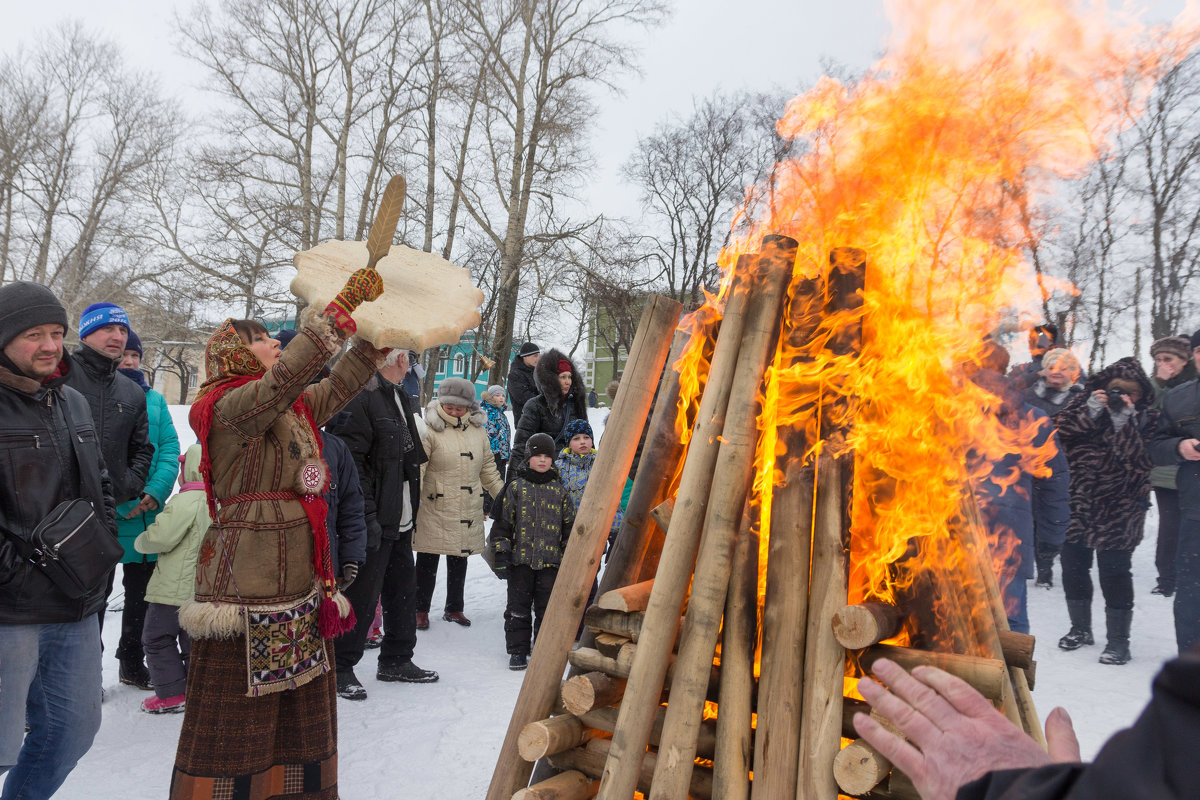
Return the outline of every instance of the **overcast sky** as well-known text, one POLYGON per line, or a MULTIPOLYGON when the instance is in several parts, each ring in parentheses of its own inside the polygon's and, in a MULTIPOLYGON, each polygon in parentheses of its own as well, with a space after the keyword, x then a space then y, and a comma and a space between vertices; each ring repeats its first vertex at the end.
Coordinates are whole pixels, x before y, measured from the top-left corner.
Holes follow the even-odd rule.
MULTIPOLYGON (((785 88, 798 94, 813 84, 823 57, 857 70, 869 66, 882 49, 888 27, 883 0, 839 0, 833 3, 810 0, 675 0, 674 12, 666 24, 642 36, 641 59, 642 75, 626 79, 624 97, 606 96, 601 100, 599 123, 593 144, 598 166, 587 193, 594 211, 636 216, 638 193, 619 178, 620 165, 630 156, 639 135, 645 135, 671 114, 686 115, 696 99, 720 90, 785 88)), ((64 19, 77 18, 117 42, 132 65, 158 72, 165 90, 185 98, 195 95, 197 68, 174 54, 172 20, 175 9, 190 9, 192 0, 10 0, 0 32, 0 50, 11 53, 19 42, 64 19)), ((1182 9, 1185 0, 1159 0, 1145 3, 1147 21, 1167 20, 1182 9)))

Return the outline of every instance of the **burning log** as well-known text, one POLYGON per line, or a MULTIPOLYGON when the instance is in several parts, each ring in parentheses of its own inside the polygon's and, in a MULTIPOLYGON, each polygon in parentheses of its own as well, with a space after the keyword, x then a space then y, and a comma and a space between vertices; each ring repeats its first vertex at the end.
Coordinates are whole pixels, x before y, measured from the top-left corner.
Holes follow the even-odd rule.
MULTIPOLYGON (((723 425, 698 557, 695 566, 684 627, 670 691, 670 701, 660 751, 669 756, 658 760, 650 800, 666 800, 685 797, 694 761, 698 722, 701 718, 730 581, 734 546, 749 491, 756 449, 760 386, 779 331, 778 321, 784 290, 791 277, 796 243, 781 237, 768 237, 756 271, 761 277, 751 298, 728 403, 729 410, 723 425)), ((752 669, 741 674, 747 690, 752 680, 752 669)))
POLYGON ((646 609, 654 581, 651 579, 635 584, 611 590, 599 596, 597 604, 601 609, 618 611, 627 613, 642 611, 646 609))
POLYGON ((918 666, 932 666, 943 670, 963 680, 989 699, 999 700, 1008 684, 1008 675, 1004 661, 950 653, 937 653, 890 645, 875 645, 864 651, 858 660, 864 671, 870 671, 872 665, 878 658, 888 658, 909 671, 918 666))
MULTIPOLYGON (((754 687, 754 660, 757 629, 758 533, 759 518, 753 499, 748 499, 742 518, 742 523, 734 553, 732 573, 722 632, 721 658, 722 676, 718 700, 720 712, 717 721, 717 751, 714 758, 714 794, 727 800, 744 800, 749 797, 752 750, 752 722, 754 687)), ((696 753, 701 753, 697 740, 696 753)))
POLYGON ((742 336, 748 289, 735 274, 697 419, 697 424, 687 451, 674 509, 655 577, 655 585, 646 611, 639 646, 644 645, 630 675, 630 687, 621 705, 619 721, 597 795, 606 800, 629 800, 636 787, 654 714, 663 686, 669 653, 676 636, 684 595, 691 581, 702 522, 712 483, 712 476, 742 336))
POLYGON ((816 475, 815 521, 813 535, 810 608, 808 619, 801 721, 802 727, 798 785, 801 795, 816 798, 836 798, 837 788, 833 773, 833 761, 840 747, 841 708, 845 670, 845 650, 834 637, 830 622, 836 611, 845 605, 847 597, 847 571, 845 531, 843 527, 843 489, 840 463, 829 455, 823 453, 818 459, 816 475))
MULTIPOLYGON (((596 740, 589 741, 586 747, 569 750, 549 757, 550 764, 559 769, 573 769, 594 777, 600 775, 607 767, 607 762, 611 760, 612 744, 609 740, 596 740)), ((698 767, 693 771, 691 783, 687 790, 687 796, 701 800, 709 800, 713 797, 712 776, 711 770, 703 767, 698 767)), ((659 757, 656 752, 646 752, 635 776, 635 789, 648 794, 652 784, 654 770, 659 757)))
POLYGON ((592 737, 592 732, 572 712, 529 723, 522 731, 518 740, 518 746, 522 757, 527 761, 533 762, 548 755, 583 745, 592 737))
POLYGON ((772 530, 769 542, 764 613, 760 689, 752 797, 758 800, 795 796, 800 747, 802 694, 808 601, 807 578, 809 571, 814 474, 813 468, 797 458, 789 461, 784 486, 776 486, 772 508, 772 530))
POLYGON ((559 683, 566 664, 566 655, 576 636, 624 484, 653 398, 654 384, 663 371, 670 342, 668 334, 676 326, 681 309, 679 302, 653 295, 647 303, 628 360, 623 384, 605 434, 605 449, 597 458, 572 531, 572 545, 564 554, 555 585, 509 725, 486 796, 488 800, 509 800, 514 792, 526 786, 533 766, 519 757, 518 736, 526 724, 547 717, 559 694, 559 683))
MULTIPOLYGON (((583 714, 580 718, 584 724, 599 731, 610 733, 616 729, 618 709, 613 707, 603 707, 583 714)), ((716 723, 712 720, 705 720, 701 722, 697 745, 697 756, 707 759, 713 758, 716 750, 716 723)), ((665 708, 660 707, 654 718, 649 743, 657 748, 661 739, 662 728, 666 714, 665 708)))
POLYGON ((599 785, 597 781, 576 770, 571 770, 559 774, 517 792, 512 796, 512 800, 587 800, 594 797, 599 785))
POLYGON ((563 703, 568 712, 577 716, 597 708, 618 704, 626 691, 626 681, 614 678, 599 672, 590 672, 568 679, 562 690, 563 703))
POLYGON ((833 616, 833 628, 835 639, 847 649, 862 649, 897 635, 902 628, 904 617, 903 611, 892 605, 876 602, 847 605, 833 616))
POLYGON ((602 610, 597 606, 590 606, 585 614, 585 625, 593 631, 610 633, 636 642, 639 638, 644 619, 644 614, 640 612, 628 614, 622 612, 602 610))

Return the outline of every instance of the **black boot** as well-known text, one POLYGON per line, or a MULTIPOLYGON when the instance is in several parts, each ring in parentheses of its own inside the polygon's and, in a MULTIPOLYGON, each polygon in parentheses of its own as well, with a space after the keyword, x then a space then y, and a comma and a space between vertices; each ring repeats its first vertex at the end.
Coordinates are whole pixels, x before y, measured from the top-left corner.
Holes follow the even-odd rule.
POLYGON ((119 682, 143 690, 151 690, 153 686, 148 670, 142 660, 128 659, 122 659, 119 663, 119 682))
POLYGON ((378 681, 395 682, 426 683, 436 682, 439 678, 438 672, 421 669, 410 660, 387 660, 380 658, 376 677, 378 681))
POLYGON ((1132 614, 1132 609, 1116 609, 1106 608, 1107 644, 1103 652, 1099 658, 1099 662, 1104 664, 1123 665, 1129 662, 1131 658, 1129 642, 1132 614))
POLYGON ((1067 604, 1071 625, 1070 631, 1058 641, 1058 647, 1069 652, 1082 646, 1094 644, 1091 621, 1091 601, 1073 600, 1068 600, 1067 604))

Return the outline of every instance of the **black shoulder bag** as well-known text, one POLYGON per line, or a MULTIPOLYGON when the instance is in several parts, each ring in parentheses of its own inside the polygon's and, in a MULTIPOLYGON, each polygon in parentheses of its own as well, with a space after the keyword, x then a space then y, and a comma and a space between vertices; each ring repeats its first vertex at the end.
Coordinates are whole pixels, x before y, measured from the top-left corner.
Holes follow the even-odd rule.
MULTIPOLYGON (((82 599, 105 583, 109 572, 119 563, 124 554, 124 549, 117 538, 113 536, 89 501, 82 497, 61 502, 35 527, 28 542, 15 535, 9 536, 23 557, 40 570, 68 597, 74 600, 82 599)), ((69 409, 64 400, 62 410, 80 472, 81 491, 86 493, 82 473, 86 467, 79 446, 80 441, 74 427, 69 409)))

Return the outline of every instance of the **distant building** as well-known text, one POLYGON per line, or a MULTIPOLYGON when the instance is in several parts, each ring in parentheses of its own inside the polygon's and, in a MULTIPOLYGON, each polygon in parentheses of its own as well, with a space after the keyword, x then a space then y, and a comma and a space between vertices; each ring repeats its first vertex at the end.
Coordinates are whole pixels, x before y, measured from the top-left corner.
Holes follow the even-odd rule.
POLYGON ((608 404, 605 391, 609 383, 624 372, 629 355, 629 351, 647 296, 642 295, 621 308, 602 305, 593 312, 587 327, 585 340, 587 349, 583 356, 584 366, 583 377, 589 388, 596 391, 601 403, 608 404))
MULTIPOLYGON (((473 380, 479 394, 486 390, 489 385, 488 379, 489 369, 481 359, 482 355, 475 350, 475 331, 468 331, 461 336, 458 342, 441 350, 440 357, 436 365, 435 376, 435 388, 445 377, 457 377, 473 380)), ((510 359, 515 356, 519 349, 519 341, 512 344, 510 359)))

